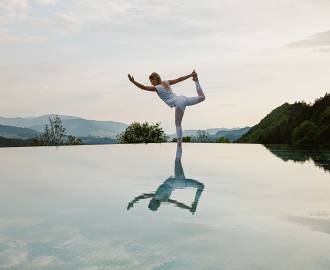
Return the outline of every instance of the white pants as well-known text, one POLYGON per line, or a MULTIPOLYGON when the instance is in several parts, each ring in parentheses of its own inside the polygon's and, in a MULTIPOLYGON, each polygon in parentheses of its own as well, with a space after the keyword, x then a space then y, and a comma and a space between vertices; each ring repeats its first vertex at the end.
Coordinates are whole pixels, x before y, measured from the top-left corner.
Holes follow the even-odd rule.
POLYGON ((183 95, 181 95, 176 97, 176 107, 177 107, 183 112, 185 111, 185 107, 188 106, 190 106, 199 103, 199 99, 198 96, 191 97, 187 97, 183 95))
POLYGON ((176 97, 175 116, 175 121, 177 137, 177 142, 180 143, 182 142, 182 128, 181 126, 182 120, 186 106, 190 106, 196 104, 197 104, 205 100, 205 96, 200 85, 198 81, 195 81, 196 87, 196 89, 198 96, 191 97, 187 97, 182 95, 176 97))

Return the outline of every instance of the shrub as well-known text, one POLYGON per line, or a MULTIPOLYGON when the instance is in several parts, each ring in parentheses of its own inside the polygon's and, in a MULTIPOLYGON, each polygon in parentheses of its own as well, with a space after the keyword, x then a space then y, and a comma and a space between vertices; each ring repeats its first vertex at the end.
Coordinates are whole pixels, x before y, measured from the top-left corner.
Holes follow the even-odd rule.
POLYGON ((158 143, 167 142, 168 137, 166 135, 162 128, 160 127, 160 123, 152 124, 147 123, 149 122, 142 123, 134 122, 128 126, 125 131, 120 134, 116 136, 117 140, 121 143, 158 143))

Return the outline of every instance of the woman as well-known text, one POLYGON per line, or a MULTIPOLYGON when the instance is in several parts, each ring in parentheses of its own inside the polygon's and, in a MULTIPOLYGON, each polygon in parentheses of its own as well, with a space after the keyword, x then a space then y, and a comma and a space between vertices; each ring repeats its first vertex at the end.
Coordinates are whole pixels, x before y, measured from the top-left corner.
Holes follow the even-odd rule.
POLYGON ((168 80, 162 81, 160 76, 154 71, 149 77, 152 86, 146 86, 141 84, 134 80, 134 77, 129 74, 128 75, 129 80, 137 86, 143 90, 157 92, 158 96, 171 108, 175 107, 175 120, 177 139, 178 146, 182 147, 181 146, 182 142, 182 129, 181 124, 185 109, 186 106, 190 106, 201 102, 205 100, 205 96, 199 83, 197 74, 194 69, 191 74, 184 76, 178 78, 173 80, 168 80), (190 78, 191 77, 195 82, 196 88, 198 96, 191 97, 187 97, 182 95, 176 95, 169 86, 190 78))
POLYGON ((159 186, 155 192, 151 193, 144 193, 136 197, 128 204, 127 209, 128 210, 134 206, 134 204, 144 199, 150 199, 148 207, 150 210, 155 211, 161 206, 161 203, 165 203, 172 204, 180 208, 189 210, 193 214, 196 212, 197 206, 200 198, 204 189, 204 184, 196 180, 185 177, 184 171, 182 165, 181 159, 182 155, 182 147, 177 146, 175 161, 174 176, 171 176, 159 186), (187 188, 195 188, 196 190, 194 200, 190 206, 178 201, 171 198, 172 193, 177 189, 185 189, 187 188))

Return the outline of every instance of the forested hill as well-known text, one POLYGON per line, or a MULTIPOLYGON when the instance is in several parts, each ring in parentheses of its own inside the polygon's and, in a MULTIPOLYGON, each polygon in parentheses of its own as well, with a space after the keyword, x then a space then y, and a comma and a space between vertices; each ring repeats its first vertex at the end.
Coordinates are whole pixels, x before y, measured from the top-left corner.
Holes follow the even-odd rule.
POLYGON ((308 104, 304 102, 296 102, 293 104, 286 103, 276 108, 256 125, 252 127, 249 131, 240 138, 237 142, 248 143, 277 144, 288 144, 294 146, 314 146, 330 148, 330 95, 328 92, 325 96, 318 99, 312 104, 308 104))
POLYGON ((27 146, 31 146, 32 143, 32 139, 23 139, 9 138, 5 138, 0 136, 0 147, 14 147, 27 146))

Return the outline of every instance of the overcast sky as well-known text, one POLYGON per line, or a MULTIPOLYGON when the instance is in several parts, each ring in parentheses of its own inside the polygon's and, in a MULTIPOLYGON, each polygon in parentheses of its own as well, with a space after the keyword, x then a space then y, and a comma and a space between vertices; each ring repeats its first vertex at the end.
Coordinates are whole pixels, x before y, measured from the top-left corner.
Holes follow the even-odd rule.
MULTIPOLYGON (((137 81, 148 85, 148 75, 154 71, 159 72, 163 79, 172 79, 187 74, 196 69, 206 96, 205 102, 186 109, 182 129, 222 127, 241 127, 255 124, 274 108, 284 103, 299 100, 310 102, 330 91, 330 0, 233 0, 177 1, 129 0, 0 0, 0 117, 34 116, 51 113, 73 115, 88 119, 121 121, 129 124, 134 121, 161 122, 166 132, 175 132, 174 111, 161 101, 155 93, 140 90, 128 81, 126 73, 131 73, 137 81)), ((176 93, 191 96, 197 95, 194 84, 190 79, 172 87, 176 93)))

